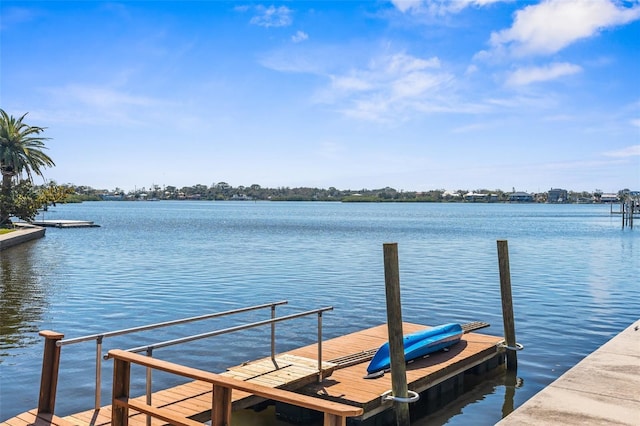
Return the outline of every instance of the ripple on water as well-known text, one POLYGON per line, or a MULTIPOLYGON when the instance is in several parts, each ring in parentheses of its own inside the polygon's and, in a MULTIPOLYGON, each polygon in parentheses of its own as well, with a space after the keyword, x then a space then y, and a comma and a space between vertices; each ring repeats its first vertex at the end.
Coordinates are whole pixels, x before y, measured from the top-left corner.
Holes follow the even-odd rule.
MULTIPOLYGON (((517 339, 526 349, 519 353, 519 375, 523 382, 510 399, 500 380, 478 390, 465 405, 443 411, 433 424, 494 424, 501 416, 504 403, 521 404, 637 318, 640 284, 629 272, 640 270, 637 231, 622 231, 604 206, 413 204, 268 203, 159 202, 155 203, 104 202, 58 206, 47 213, 48 218, 93 220, 102 227, 87 229, 48 229, 45 239, 4 252, 0 258, 3 323, 0 354, 2 418, 32 409, 36 405, 42 347, 36 330, 53 329, 73 337, 286 299, 290 305, 278 308, 279 315, 331 305, 335 309, 323 316, 324 336, 329 338, 386 322, 382 243, 398 242, 403 320, 434 325, 449 322, 488 321, 492 326, 482 331, 496 336, 502 333, 496 239, 508 239, 517 339)), ((269 329, 265 328, 190 343, 181 350, 169 348, 158 350, 159 357, 216 371, 269 353, 269 329)), ((94 344, 64 346, 57 412, 64 414, 92 407, 94 344)), ((106 339, 104 350, 131 347, 232 326, 239 322, 221 318, 175 329, 106 339)), ((279 351, 316 341, 315 318, 277 327, 279 351)), ((108 395, 111 375, 107 361, 103 375, 103 395, 108 395)), ((160 375, 154 380, 157 388, 174 383, 176 379, 160 375)), ((240 317, 239 321, 254 321, 268 317, 268 311, 240 317)), ((141 378, 135 381, 136 390, 142 386, 141 378)))

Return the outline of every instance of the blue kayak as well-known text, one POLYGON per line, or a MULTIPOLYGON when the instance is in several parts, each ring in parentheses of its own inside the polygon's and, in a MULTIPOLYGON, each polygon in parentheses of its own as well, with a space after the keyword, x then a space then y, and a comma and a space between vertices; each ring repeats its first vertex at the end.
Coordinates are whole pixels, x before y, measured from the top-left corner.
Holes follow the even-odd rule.
MULTIPOLYGON (((423 357, 428 354, 444 349, 451 346, 460 341, 464 331, 459 323, 450 323, 414 333, 405 336, 403 342, 405 358, 406 362, 423 357)), ((369 375, 380 372, 390 368, 390 362, 389 343, 387 342, 378 349, 367 368, 369 375)))

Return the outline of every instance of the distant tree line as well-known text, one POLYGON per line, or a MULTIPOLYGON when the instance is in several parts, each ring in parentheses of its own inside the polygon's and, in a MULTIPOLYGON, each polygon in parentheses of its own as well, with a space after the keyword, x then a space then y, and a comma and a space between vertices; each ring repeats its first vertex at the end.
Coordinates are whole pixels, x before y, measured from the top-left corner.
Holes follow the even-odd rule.
MULTIPOLYGON (((235 187, 225 182, 218 182, 209 186, 201 184, 182 187, 153 185, 148 188, 141 187, 131 191, 125 191, 119 188, 111 190, 95 189, 87 186, 63 185, 70 194, 65 201, 72 202, 99 200, 133 200, 142 201, 165 200, 205 200, 226 201, 230 200, 247 201, 330 201, 353 202, 508 202, 515 191, 507 192, 497 189, 492 190, 484 189, 447 191, 443 189, 423 191, 404 191, 388 187, 377 189, 340 190, 336 188, 288 187, 267 188, 257 184, 235 187)), ((584 192, 566 191, 566 196, 559 201, 548 199, 548 192, 531 194, 531 201, 542 203, 550 202, 573 203, 601 202, 602 191, 597 190, 593 192, 584 192)), ((619 190, 617 196, 621 198, 630 193, 629 189, 619 190)))
POLYGON ((96 189, 86 186, 78 186, 71 184, 59 185, 53 180, 39 186, 33 183, 33 176, 44 177, 43 169, 55 166, 54 162, 45 152, 45 143, 49 138, 43 136, 44 128, 24 123, 26 113, 17 118, 0 109, 0 227, 11 227, 13 217, 30 222, 39 211, 57 203, 99 200, 246 200, 299 201, 381 202, 504 202, 508 201, 565 203, 572 202, 612 202, 632 198, 640 203, 640 193, 625 189, 618 192, 617 196, 605 195, 600 191, 578 193, 555 188, 540 194, 529 194, 525 192, 479 189, 450 191, 440 190, 418 191, 403 191, 388 187, 377 189, 341 190, 331 187, 327 189, 303 187, 292 188, 288 187, 264 188, 258 184, 234 187, 226 182, 215 183, 210 186, 199 184, 187 187, 163 186, 153 184, 150 188, 142 188, 127 192, 117 188, 113 190, 96 189))

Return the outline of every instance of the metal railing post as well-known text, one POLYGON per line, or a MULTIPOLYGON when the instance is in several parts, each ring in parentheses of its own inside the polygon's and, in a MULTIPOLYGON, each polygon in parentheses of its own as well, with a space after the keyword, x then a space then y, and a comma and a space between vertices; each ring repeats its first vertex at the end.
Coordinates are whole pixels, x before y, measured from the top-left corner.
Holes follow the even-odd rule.
POLYGON ((322 311, 319 311, 318 314, 318 382, 323 382, 322 363, 322 311))
MULTIPOLYGON (((152 368, 147 366, 146 371, 146 403, 151 406, 152 403, 152 368)), ((153 347, 148 347, 146 355, 149 357, 153 357, 153 347)), ((151 426, 152 418, 148 413, 146 416, 146 425, 151 426)))
POLYGON ((101 370, 102 350, 103 336, 99 336, 96 340, 96 371, 95 375, 96 379, 95 392, 95 402, 94 406, 96 410, 99 410, 101 406, 101 370))
MULTIPOLYGON (((271 322, 271 358, 274 365, 276 364, 275 357, 275 322, 271 322)), ((272 305, 271 308, 271 318, 272 320, 277 317, 276 316, 276 305, 272 305)))

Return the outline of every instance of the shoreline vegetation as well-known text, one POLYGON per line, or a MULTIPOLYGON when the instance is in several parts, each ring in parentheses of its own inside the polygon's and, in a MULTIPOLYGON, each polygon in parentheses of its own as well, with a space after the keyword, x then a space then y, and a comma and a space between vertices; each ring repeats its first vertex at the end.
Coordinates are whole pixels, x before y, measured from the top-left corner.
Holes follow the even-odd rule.
POLYGON ((0 108, 0 170, 2 177, 0 192, 0 228, 10 227, 12 217, 28 222, 32 221, 38 212, 58 203, 77 203, 87 201, 144 201, 167 200, 254 201, 319 201, 353 203, 358 202, 374 203, 387 202, 467 202, 480 203, 503 202, 534 203, 579 203, 583 204, 629 202, 640 205, 640 191, 620 190, 614 194, 607 194, 597 189, 592 192, 578 192, 557 188, 538 193, 518 192, 514 187, 510 193, 499 189, 450 190, 436 189, 425 191, 403 191, 388 186, 380 189, 340 190, 332 186, 327 189, 305 187, 288 187, 264 188, 258 184, 234 187, 226 182, 213 183, 209 186, 201 184, 182 187, 152 184, 149 188, 141 187, 127 192, 119 188, 111 190, 65 184, 59 185, 53 180, 38 186, 33 184, 33 176, 44 177, 43 169, 55 166, 54 161, 43 151, 47 149, 44 142, 50 139, 41 135, 46 128, 29 125, 23 122, 27 112, 17 119, 0 108))
POLYGON ((247 201, 318 201, 351 202, 472 202, 480 203, 501 202, 562 203, 616 203, 629 198, 640 199, 640 191, 620 190, 616 193, 604 193, 598 189, 593 192, 578 192, 562 189, 551 189, 545 192, 531 193, 513 190, 509 192, 485 189, 448 191, 439 189, 426 191, 405 191, 387 187, 379 189, 341 190, 331 187, 327 189, 305 187, 289 188, 291 187, 264 188, 256 184, 247 187, 243 186, 234 187, 224 182, 209 185, 200 185, 178 188, 174 186, 165 186, 153 185, 148 188, 143 187, 127 192, 119 188, 113 190, 95 189, 87 186, 61 185, 69 189, 69 195, 58 202, 70 203, 88 201, 146 201, 169 200, 247 201))

